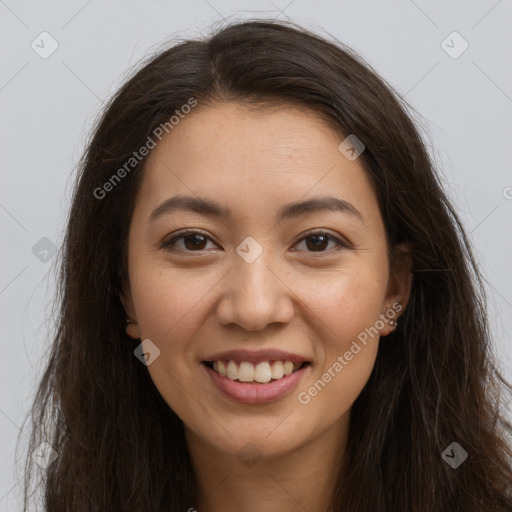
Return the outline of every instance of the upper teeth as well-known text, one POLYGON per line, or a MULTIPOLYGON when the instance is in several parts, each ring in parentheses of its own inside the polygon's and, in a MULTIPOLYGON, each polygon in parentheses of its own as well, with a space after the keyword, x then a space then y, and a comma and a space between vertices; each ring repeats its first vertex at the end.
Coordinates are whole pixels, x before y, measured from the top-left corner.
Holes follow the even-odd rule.
POLYGON ((238 380, 242 382, 251 382, 255 381, 261 383, 265 383, 269 382, 273 379, 278 379, 290 374, 301 366, 301 363, 294 363, 290 361, 275 361, 271 362, 267 361, 260 362, 255 365, 252 363, 243 361, 238 363, 230 359, 227 363, 224 361, 217 361, 213 362, 213 369, 221 375, 233 380, 238 380))

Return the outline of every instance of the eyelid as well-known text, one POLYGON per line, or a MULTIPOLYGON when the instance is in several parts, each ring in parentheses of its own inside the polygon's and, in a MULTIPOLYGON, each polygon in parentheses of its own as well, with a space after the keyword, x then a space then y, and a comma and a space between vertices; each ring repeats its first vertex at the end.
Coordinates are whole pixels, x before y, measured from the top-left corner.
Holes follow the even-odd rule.
MULTIPOLYGON (((341 246, 348 249, 354 247, 352 243, 345 237, 339 234, 332 234, 331 230, 324 228, 312 228, 312 229, 300 234, 296 240, 293 245, 295 245, 304 239, 304 238, 318 234, 323 234, 329 236, 331 240, 338 242, 341 246)), ((324 251, 325 254, 331 251, 324 251)), ((313 254, 315 252, 310 252, 313 254)), ((321 252, 318 253, 321 254, 321 252)))
MULTIPOLYGON (((199 229, 193 228, 185 228, 173 233, 169 236, 164 238, 164 239, 159 246, 159 249, 172 250, 173 248, 171 244, 174 240, 191 235, 197 234, 201 235, 219 245, 210 235, 203 231, 199 229)), ((186 251, 189 252, 200 252, 198 251, 186 251)))
MULTIPOLYGON (((188 251, 174 248, 171 243, 178 239, 191 235, 198 234, 203 236, 218 245, 219 245, 208 233, 196 228, 185 228, 174 233, 170 237, 166 237, 158 248, 170 251, 193 253, 199 253, 202 251, 188 251)), ((303 240, 309 236, 318 235, 327 235, 331 241, 337 242, 339 248, 350 249, 354 249, 353 244, 344 237, 338 234, 334 235, 327 228, 312 228, 312 229, 300 234, 297 239, 292 245, 292 247, 303 241, 303 240)), ((340 249, 332 249, 327 251, 320 251, 316 254, 315 251, 304 251, 314 255, 324 255, 331 254, 340 249)))

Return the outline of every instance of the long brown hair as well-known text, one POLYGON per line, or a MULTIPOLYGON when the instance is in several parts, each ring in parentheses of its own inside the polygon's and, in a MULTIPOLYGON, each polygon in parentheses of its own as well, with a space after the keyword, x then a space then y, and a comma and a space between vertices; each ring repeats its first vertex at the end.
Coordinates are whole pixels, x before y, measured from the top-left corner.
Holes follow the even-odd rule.
MULTIPOLYGON (((381 344, 372 375, 352 408, 348 447, 332 500, 332 510, 348 512, 512 511, 511 426, 503 412, 500 397, 512 390, 493 363, 483 287, 464 229, 440 184, 433 161, 410 114, 411 107, 356 53, 338 41, 331 42, 294 24, 267 20, 253 20, 229 24, 203 40, 182 40, 160 51, 134 72, 106 106, 81 161, 60 260, 58 324, 46 367, 31 410, 32 432, 29 453, 45 440, 59 453, 56 459, 43 473, 44 509, 49 512, 122 511, 185 511, 197 504, 196 480, 186 446, 182 422, 161 397, 144 365, 134 356, 134 343, 125 332, 125 312, 118 296, 127 277, 127 233, 146 158, 127 169, 126 164, 159 127, 193 98, 200 107, 214 102, 237 101, 257 109, 270 105, 299 105, 320 114, 339 134, 355 134, 366 145, 360 159, 376 190, 391 250, 403 241, 411 246, 414 277, 410 300, 397 329, 381 344), (468 453, 468 459, 455 469, 441 455, 455 441, 468 453), (111 179, 125 165, 121 180, 111 179)), ((26 464, 25 510, 36 466, 28 455, 26 464)))

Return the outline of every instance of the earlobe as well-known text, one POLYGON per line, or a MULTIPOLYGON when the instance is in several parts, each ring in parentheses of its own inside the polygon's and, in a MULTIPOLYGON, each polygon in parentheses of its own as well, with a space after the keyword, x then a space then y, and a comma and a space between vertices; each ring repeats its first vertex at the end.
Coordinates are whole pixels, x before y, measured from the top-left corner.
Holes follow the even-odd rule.
POLYGON ((381 329, 381 336, 386 336, 396 329, 399 321, 400 316, 407 305, 411 294, 413 280, 412 267, 413 262, 410 250, 408 244, 399 244, 394 251, 396 255, 389 281, 383 314, 386 320, 383 329, 381 329))
POLYGON ((387 336, 397 328, 398 324, 399 315, 403 308, 401 304, 396 302, 391 306, 387 304, 385 311, 381 315, 381 323, 382 327, 380 330, 380 336, 387 336))
POLYGON ((133 305, 133 302, 131 297, 131 293, 126 293, 125 288, 122 289, 124 290, 120 293, 119 297, 122 304, 126 313, 125 328, 126 333, 133 339, 140 339, 140 334, 137 319, 133 305))
POLYGON ((410 249, 408 244, 399 244, 395 250, 395 260, 393 263, 390 277, 388 285, 388 291, 386 300, 389 304, 400 303, 404 310, 409 300, 412 287, 413 278, 412 269, 413 261, 410 249))
POLYGON ((140 339, 140 334, 138 324, 137 322, 127 317, 126 322, 125 330, 128 335, 129 336, 134 339, 140 339))

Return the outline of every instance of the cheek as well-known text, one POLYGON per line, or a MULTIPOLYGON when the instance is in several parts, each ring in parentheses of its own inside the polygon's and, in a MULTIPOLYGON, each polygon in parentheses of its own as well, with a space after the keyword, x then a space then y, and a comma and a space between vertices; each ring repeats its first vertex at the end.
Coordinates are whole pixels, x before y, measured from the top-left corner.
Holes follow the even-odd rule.
POLYGON ((317 287, 308 304, 321 320, 321 330, 318 334, 315 352, 317 365, 307 387, 302 389, 298 401, 303 404, 308 403, 311 411, 333 421, 341 414, 348 411, 362 390, 372 371, 378 351, 379 335, 378 331, 382 326, 378 323, 386 288, 386 272, 376 266, 345 274, 332 280, 324 280, 321 288, 317 287))
POLYGON ((134 268, 131 277, 132 295, 140 331, 141 339, 149 339, 161 350, 158 358, 148 366, 149 374, 160 393, 170 407, 182 417, 186 417, 191 408, 190 397, 198 394, 194 388, 195 383, 190 371, 197 363, 194 359, 194 340, 198 337, 196 333, 204 322, 204 308, 207 303, 208 293, 212 291, 218 279, 213 278, 205 273, 203 277, 196 276, 193 278, 184 271, 179 272, 148 265, 134 268), (187 393, 182 392, 185 387, 187 393))
POLYGON ((379 318, 386 293, 386 271, 378 266, 368 266, 351 269, 330 279, 327 277, 318 283, 313 294, 309 286, 309 293, 304 295, 308 304, 322 321, 324 338, 323 338, 326 350, 345 350, 347 345, 350 346, 351 340, 356 339, 360 333, 373 326, 379 318))
POLYGON ((134 270, 131 281, 132 295, 141 333, 145 337, 157 340, 164 344, 168 340, 178 340, 187 338, 187 332, 197 330, 200 313, 209 293, 213 291, 218 278, 204 272, 202 276, 194 275, 194 271, 172 271, 168 269, 161 269, 148 265, 134 270))

